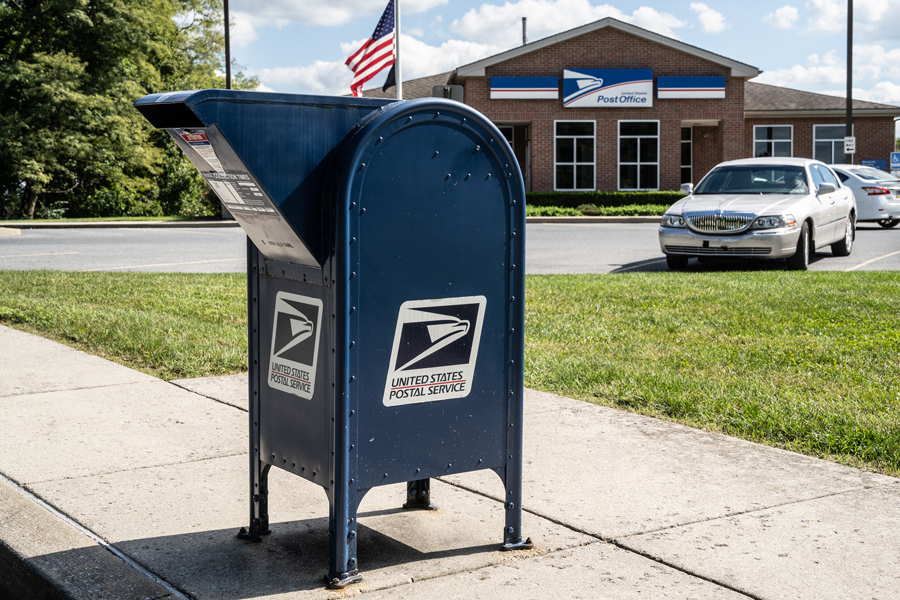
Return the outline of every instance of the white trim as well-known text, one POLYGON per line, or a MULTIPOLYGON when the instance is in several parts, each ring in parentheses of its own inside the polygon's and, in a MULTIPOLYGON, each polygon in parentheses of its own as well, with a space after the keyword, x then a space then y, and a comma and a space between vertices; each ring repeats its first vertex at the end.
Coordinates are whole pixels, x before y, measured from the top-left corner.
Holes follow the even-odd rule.
POLYGON ((760 75, 761 71, 757 68, 647 30, 612 18, 608 17, 598 21, 527 44, 520 46, 508 51, 456 68, 455 77, 484 77, 485 68, 514 58, 603 28, 610 27, 655 42, 659 44, 709 61, 730 68, 732 77, 742 77, 751 78, 760 75))
MULTIPOLYGON (((746 111, 743 119, 796 118, 825 117, 833 117, 840 118, 845 115, 845 109, 812 109, 808 110, 790 110, 780 111, 776 110, 756 111, 746 111)), ((853 114, 857 117, 893 117, 900 114, 900 106, 895 110, 887 109, 861 109, 853 108, 853 114)), ((895 120, 900 118, 896 116, 895 120)))
MULTIPOLYGON (((658 191, 661 174, 660 171, 660 156, 661 124, 660 120, 648 119, 623 119, 617 121, 617 134, 616 143, 617 165, 617 191, 658 191), (621 174, 621 151, 620 142, 622 138, 621 131, 621 123, 646 123, 653 122, 657 124, 657 133, 655 136, 649 135, 634 135, 624 136, 628 139, 657 139, 657 145, 656 162, 642 162, 640 159, 640 142, 638 143, 637 154, 637 161, 624 163, 626 165, 634 165, 638 167, 637 174, 638 182, 641 183, 640 178, 640 166, 644 164, 648 165, 655 164, 657 168, 656 185, 652 188, 646 187, 628 188, 622 189, 620 180, 621 174)), ((679 130, 679 141, 680 139, 680 128, 679 130)))
MULTIPOLYGON (((759 125, 754 125, 753 134, 753 141, 751 157, 756 158, 756 145, 757 141, 766 142, 782 142, 789 141, 790 145, 790 152, 789 157, 793 157, 793 124, 770 124, 768 125, 763 124, 759 125), (774 127, 785 127, 789 128, 791 133, 789 140, 770 140, 766 139, 762 140, 757 140, 757 128, 772 128, 774 127)), ((774 158, 774 147, 773 145, 772 153, 774 158)))
MULTIPOLYGON (((561 119, 553 121, 553 187, 554 191, 572 192, 585 191, 595 191, 597 188, 597 122, 594 120, 576 119, 561 119), (593 142, 592 146, 593 150, 593 162, 591 163, 593 168, 593 179, 591 188, 579 188, 574 186, 577 186, 577 165, 582 164, 589 164, 576 162, 577 156, 577 143, 573 148, 573 163, 557 163, 557 123, 591 123, 593 127, 591 138, 593 142), (573 188, 559 189, 557 186, 557 164, 572 164, 573 166, 573 188)), ((563 139, 571 139, 586 138, 589 136, 584 135, 570 136, 564 134, 563 139)))

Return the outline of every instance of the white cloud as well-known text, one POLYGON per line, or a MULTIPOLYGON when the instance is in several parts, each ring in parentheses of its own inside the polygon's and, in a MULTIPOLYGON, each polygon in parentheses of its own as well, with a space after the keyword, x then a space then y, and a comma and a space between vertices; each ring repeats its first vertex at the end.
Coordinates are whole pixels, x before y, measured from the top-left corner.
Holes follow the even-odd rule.
MULTIPOLYGON (((244 47, 259 38, 258 29, 268 27, 281 28, 294 23, 316 26, 335 26, 345 24, 358 17, 382 14, 387 4, 384 0, 342 0, 338 2, 322 2, 318 0, 232 0, 231 15, 233 26, 231 32, 233 44, 238 47, 244 47)), ((402 15, 416 14, 447 3, 450 0, 404 0, 402 7, 402 15)))
MULTIPOLYGON (((796 65, 789 68, 766 71, 754 80, 761 83, 789 87, 829 84, 838 84, 846 82, 846 62, 844 54, 833 50, 823 55, 811 54, 807 59, 807 65, 796 65)), ((870 83, 877 87, 885 80, 900 80, 900 49, 888 50, 877 44, 859 44, 853 46, 854 60, 854 83, 870 83)))
POLYGON ((608 17, 616 18, 670 37, 677 37, 674 30, 686 24, 670 14, 657 12, 654 8, 641 7, 629 15, 609 4, 593 5, 587 0, 520 0, 516 2, 506 1, 503 5, 483 4, 478 8, 473 8, 452 23, 451 29, 456 34, 468 40, 497 47, 499 51, 519 45, 521 41, 521 18, 527 16, 528 40, 534 41, 608 17))
POLYGON ((765 16, 763 20, 772 26, 779 29, 790 29, 795 27, 799 19, 799 12, 797 8, 789 5, 786 5, 765 16))
MULTIPOLYGON (((868 89, 858 88, 853 87, 853 98, 856 100, 862 100, 879 103, 900 105, 900 85, 885 81, 877 83, 873 87, 868 89)), ((839 90, 829 90, 820 92, 820 93, 834 96, 845 97, 846 89, 839 90)))
MULTIPOLYGON (((433 46, 403 33, 401 37, 402 61, 402 77, 404 81, 452 70, 460 65, 470 63, 497 52, 497 48, 469 41, 449 40, 438 46, 433 46)), ((263 69, 250 73, 259 77, 261 84, 268 91, 278 88, 282 90, 289 89, 301 93, 333 95, 348 94, 353 73, 342 61, 317 61, 311 65, 263 69)), ((343 55, 348 56, 358 49, 365 40, 356 40, 341 44, 343 55)), ((363 89, 371 89, 376 85, 369 83, 363 89)))
POLYGON ((424 37, 425 33, 423 29, 419 28, 404 28, 404 33, 414 37, 420 38, 424 37))
POLYGON ((703 3, 691 3, 690 7, 692 11, 698 13, 698 19, 700 22, 704 33, 719 33, 728 29, 732 26, 725 21, 724 15, 703 3))
MULTIPOLYGON (((859 39, 866 39, 871 42, 891 40, 900 40, 900 0, 854 0, 854 38, 859 39)), ((807 0, 806 7, 809 16, 807 24, 809 31, 817 33, 842 33, 846 31, 847 17, 847 0, 807 0)))

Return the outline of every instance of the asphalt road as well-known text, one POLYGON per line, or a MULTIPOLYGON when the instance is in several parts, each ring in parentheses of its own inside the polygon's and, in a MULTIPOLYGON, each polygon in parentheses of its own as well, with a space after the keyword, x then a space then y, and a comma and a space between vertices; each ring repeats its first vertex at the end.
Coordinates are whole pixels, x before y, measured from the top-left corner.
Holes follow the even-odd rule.
MULTIPOLYGON (((137 229, 93 229, 23 230, 19 236, 0 237, 0 270, 31 270, 38 269, 178 272, 244 272, 246 263, 245 236, 239 228, 181 228, 163 229, 141 228, 137 229)), ((592 273, 658 271, 667 270, 657 239, 657 224, 531 224, 527 226, 526 267, 527 273, 592 273)), ((842 258, 832 257, 828 248, 819 251, 811 261, 810 270, 900 270, 900 228, 885 230, 873 224, 860 224, 852 256, 842 258)), ((689 271, 736 269, 781 269, 784 263, 769 261, 747 261, 726 259, 701 264, 691 260, 689 271)))

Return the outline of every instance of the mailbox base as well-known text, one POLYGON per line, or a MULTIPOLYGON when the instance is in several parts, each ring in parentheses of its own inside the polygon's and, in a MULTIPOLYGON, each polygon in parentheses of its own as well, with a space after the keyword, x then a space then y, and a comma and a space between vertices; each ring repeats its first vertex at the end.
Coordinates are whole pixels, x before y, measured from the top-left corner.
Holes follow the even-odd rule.
POLYGON ((329 574, 324 577, 329 589, 343 589, 348 585, 362 581, 362 577, 358 570, 354 570, 337 574, 329 574))
POLYGON ((506 551, 519 550, 528 550, 533 549, 533 543, 530 537, 523 541, 521 538, 516 542, 509 543, 505 543, 501 546, 502 550, 506 551))

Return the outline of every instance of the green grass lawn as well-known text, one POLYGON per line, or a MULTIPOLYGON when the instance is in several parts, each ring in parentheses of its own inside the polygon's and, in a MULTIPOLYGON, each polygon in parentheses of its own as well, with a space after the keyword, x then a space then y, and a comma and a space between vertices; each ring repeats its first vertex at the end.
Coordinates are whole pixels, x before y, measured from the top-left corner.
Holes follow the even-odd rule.
MULTIPOLYGON (((741 272, 536 276, 527 277, 526 344, 526 386, 667 419, 895 475, 900 473, 900 272, 807 272, 757 271, 741 272)), ((166 379, 235 373, 246 369, 245 278, 240 274, 75 273, 30 271, 0 273, 0 323, 43 335, 166 379)))
POLYGON ((132 221, 151 221, 155 222, 164 221, 183 221, 196 220, 196 217, 168 216, 153 216, 149 217, 143 216, 137 217, 101 217, 79 218, 49 219, 13 220, 0 220, 0 226, 11 226, 22 225, 30 223, 67 223, 90 222, 109 222, 132 221))

